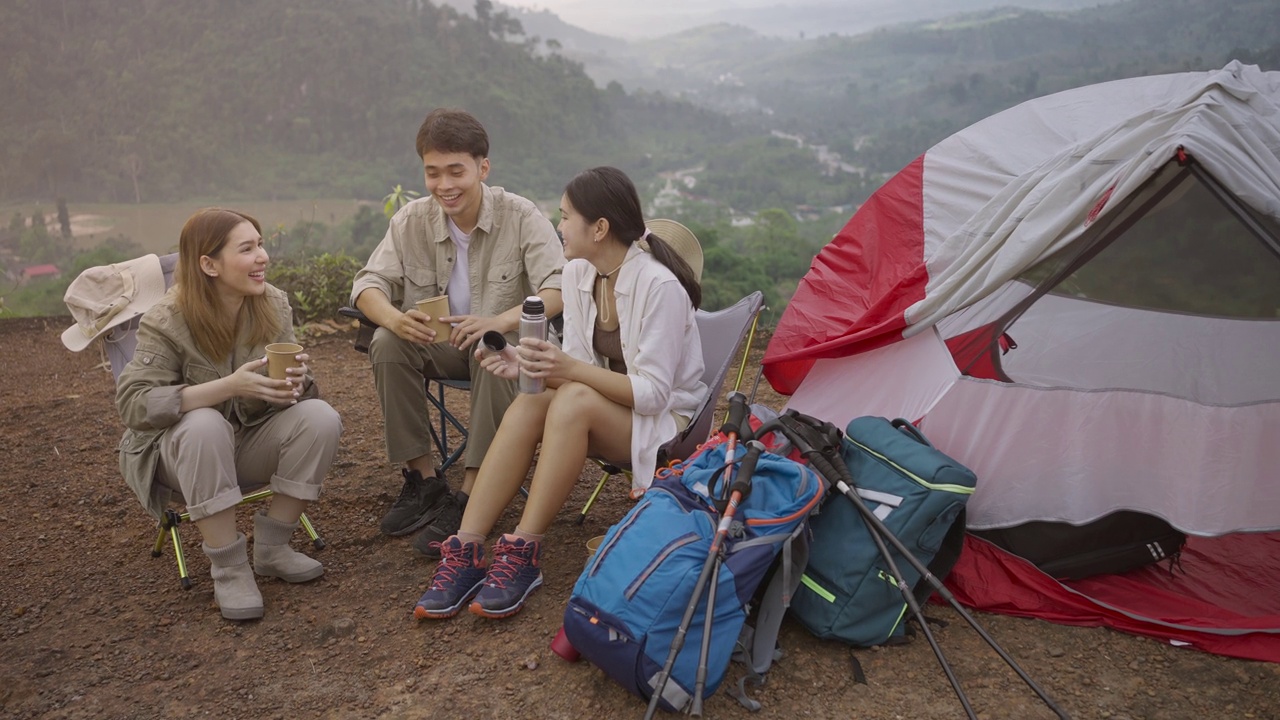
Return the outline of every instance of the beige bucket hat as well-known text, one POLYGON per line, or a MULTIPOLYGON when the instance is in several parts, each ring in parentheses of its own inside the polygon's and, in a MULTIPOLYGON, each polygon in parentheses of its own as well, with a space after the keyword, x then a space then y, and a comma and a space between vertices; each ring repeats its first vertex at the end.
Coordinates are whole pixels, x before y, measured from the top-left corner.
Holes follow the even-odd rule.
POLYGON ((63 298, 76 322, 62 333, 62 342, 69 349, 77 352, 84 349, 95 339, 109 330, 142 314, 164 296, 166 289, 163 270, 158 255, 150 254, 129 261, 85 269, 69 286, 63 298))
POLYGON ((673 220, 660 218, 647 221, 646 226, 652 233, 668 243, 685 261, 693 271, 696 278, 700 283, 703 269, 703 253, 699 241, 692 231, 682 224, 673 220))

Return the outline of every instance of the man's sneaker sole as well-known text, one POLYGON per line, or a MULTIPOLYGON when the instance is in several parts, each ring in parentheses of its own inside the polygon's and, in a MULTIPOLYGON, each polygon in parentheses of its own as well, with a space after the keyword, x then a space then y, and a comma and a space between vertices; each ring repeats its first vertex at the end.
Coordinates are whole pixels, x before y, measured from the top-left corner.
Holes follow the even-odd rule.
POLYGON ((525 592, 514 604, 507 608, 493 609, 484 608, 479 602, 472 602, 469 609, 473 614, 482 617, 496 619, 509 617, 519 612, 523 607, 526 601, 542 584, 542 576, 540 572, 538 577, 532 582, 525 592))
POLYGON ((462 608, 470 602, 483 586, 485 580, 482 578, 463 595, 456 604, 443 609, 430 609, 420 604, 415 605, 414 612, 414 617, 420 620, 435 619, 445 619, 453 617, 460 612, 462 608))

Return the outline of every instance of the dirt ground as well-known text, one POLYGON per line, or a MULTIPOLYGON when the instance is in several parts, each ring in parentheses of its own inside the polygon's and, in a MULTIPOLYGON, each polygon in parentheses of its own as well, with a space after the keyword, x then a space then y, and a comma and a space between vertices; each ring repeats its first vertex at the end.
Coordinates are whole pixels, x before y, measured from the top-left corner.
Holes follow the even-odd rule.
MULTIPOLYGON (((585 560, 584 541, 602 532, 628 508, 623 482, 614 484, 581 528, 572 522, 594 476, 588 472, 548 536, 543 587, 519 616, 489 621, 464 613, 449 621, 418 623, 410 613, 433 567, 413 553, 408 539, 381 536, 376 524, 399 488, 398 472, 384 460, 377 402, 366 358, 353 350, 348 330, 307 340, 324 394, 345 419, 342 446, 321 500, 309 513, 329 545, 317 554, 328 570, 321 579, 300 586, 262 579, 266 618, 245 624, 223 621, 213 603, 209 569, 192 527, 182 536, 195 587, 181 590, 172 556, 150 557, 156 529, 118 475, 115 448, 122 431, 113 406, 113 385, 97 346, 75 355, 63 349, 58 337, 69 318, 0 320, 0 431, 4 439, 0 491, 0 718, 47 718, 582 718, 643 716, 644 705, 586 662, 568 663, 549 651, 569 592, 585 560)), ((1112 631, 977 614, 981 626, 1074 718, 1280 718, 1280 666, 1218 657, 1112 631)), ((780 639, 786 654, 756 696, 765 706, 759 717, 952 718, 964 715, 931 650, 920 636, 904 646, 859 651, 815 639, 788 619, 780 639), (850 675, 850 656, 860 661, 869 682, 859 685, 850 675)), ((980 718, 1046 718, 1054 716, 950 607, 930 607, 927 614, 946 622, 935 634, 980 718)), ((752 716, 722 691, 706 701, 705 715, 725 719, 752 716)), ((764 386, 757 399, 777 408, 781 401, 764 386)), ((498 526, 514 527, 519 499, 498 526)), ((248 509, 241 508, 241 529, 248 529, 248 509)))

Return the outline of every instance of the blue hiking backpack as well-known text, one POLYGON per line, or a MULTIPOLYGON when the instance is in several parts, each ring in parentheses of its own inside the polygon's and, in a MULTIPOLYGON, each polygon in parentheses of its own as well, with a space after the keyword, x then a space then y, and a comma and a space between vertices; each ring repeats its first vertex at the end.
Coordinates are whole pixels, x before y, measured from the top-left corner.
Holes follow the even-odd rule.
MULTIPOLYGON (((685 461, 660 471, 641 501, 610 529, 575 584, 564 617, 564 634, 575 649, 633 694, 650 700, 710 549, 720 516, 715 506, 726 455, 724 435, 716 435, 685 461)), ((739 506, 724 545, 724 561, 718 575, 703 698, 712 695, 724 679, 734 649, 753 675, 764 671, 772 660, 781 610, 774 613, 770 630, 757 630, 769 657, 751 659, 753 643, 739 640, 752 634, 743 632, 752 599, 780 553, 789 562, 792 547, 805 537, 808 518, 824 496, 825 484, 812 470, 787 458, 764 451, 756 465, 750 494, 739 506)), ((699 604, 658 706, 679 712, 692 702, 709 590, 699 604)), ((794 569, 788 564, 773 574, 776 582, 798 584, 802 565, 794 569)), ((735 693, 744 704, 755 702, 735 693)))

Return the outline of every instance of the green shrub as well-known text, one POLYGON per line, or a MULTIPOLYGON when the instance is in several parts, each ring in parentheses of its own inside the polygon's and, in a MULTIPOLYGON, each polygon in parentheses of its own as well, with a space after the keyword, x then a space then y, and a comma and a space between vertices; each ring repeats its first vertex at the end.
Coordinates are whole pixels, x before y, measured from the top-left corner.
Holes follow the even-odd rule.
POLYGON ((268 282, 288 293, 294 312, 295 325, 337 317, 339 308, 347 304, 354 276, 364 266, 360 261, 342 252, 334 254, 328 253, 310 257, 291 256, 274 260, 268 267, 268 282))

